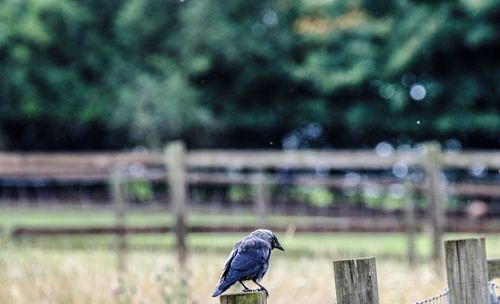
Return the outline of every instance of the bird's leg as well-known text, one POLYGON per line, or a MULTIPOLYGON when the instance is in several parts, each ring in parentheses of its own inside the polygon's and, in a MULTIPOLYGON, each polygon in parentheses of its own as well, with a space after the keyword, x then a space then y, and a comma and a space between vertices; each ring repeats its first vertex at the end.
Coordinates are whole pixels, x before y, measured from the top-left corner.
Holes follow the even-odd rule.
POLYGON ((251 280, 260 287, 260 291, 264 291, 265 292, 267 297, 269 296, 269 294, 266 288, 264 287, 255 280, 251 280))
POLYGON ((252 291, 252 290, 245 286, 243 282, 242 281, 238 281, 244 288, 243 292, 248 292, 252 291))

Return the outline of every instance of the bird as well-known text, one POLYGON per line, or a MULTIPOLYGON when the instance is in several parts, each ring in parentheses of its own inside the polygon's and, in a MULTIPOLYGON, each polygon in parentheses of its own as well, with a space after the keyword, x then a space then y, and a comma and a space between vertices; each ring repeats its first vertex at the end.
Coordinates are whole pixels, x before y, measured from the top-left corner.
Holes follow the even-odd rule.
POLYGON ((264 291, 268 297, 269 294, 265 287, 259 283, 268 270, 271 253, 274 248, 285 251, 272 231, 265 229, 259 229, 254 231, 244 238, 235 244, 228 258, 225 263, 220 279, 211 297, 217 297, 238 281, 244 288, 242 291, 247 292, 252 291, 242 282, 251 280, 260 287, 259 291, 264 291))

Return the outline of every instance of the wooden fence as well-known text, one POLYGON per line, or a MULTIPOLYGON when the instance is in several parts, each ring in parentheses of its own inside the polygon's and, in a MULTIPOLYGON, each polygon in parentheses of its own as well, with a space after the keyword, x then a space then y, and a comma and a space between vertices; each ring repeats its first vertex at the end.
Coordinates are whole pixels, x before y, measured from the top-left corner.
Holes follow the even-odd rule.
MULTIPOLYGON (((177 227, 182 226, 186 222, 188 199, 187 191, 189 183, 186 172, 192 169, 207 169, 232 167, 252 169, 257 172, 251 180, 255 186, 256 200, 256 213, 264 225, 268 212, 265 191, 262 184, 265 180, 261 172, 267 169, 285 168, 290 169, 319 168, 338 169, 390 169, 397 164, 404 164, 408 166, 420 166, 424 170, 428 185, 425 193, 430 204, 429 213, 429 221, 432 233, 433 246, 432 257, 436 264, 441 265, 442 252, 441 247, 443 229, 445 222, 443 202, 445 193, 445 188, 441 175, 443 167, 452 168, 468 168, 475 164, 480 164, 486 168, 500 170, 500 152, 453 152, 443 153, 439 144, 434 142, 425 144, 421 154, 410 152, 399 152, 383 155, 378 155, 374 152, 342 151, 331 152, 326 151, 244 152, 212 151, 197 151, 187 152, 182 142, 172 142, 166 149, 166 165, 170 176, 169 181, 171 189, 176 189, 171 198, 176 208, 177 227)), ((409 248, 415 248, 413 235, 415 231, 414 201, 412 197, 407 197, 407 203, 406 214, 409 248)), ((180 238, 185 237, 184 230, 178 232, 178 247, 180 259, 186 249, 182 247, 185 242, 180 238)), ((415 252, 409 252, 409 259, 412 263, 415 259, 415 252)))
MULTIPOLYGON (((446 190, 440 172, 445 168, 467 169, 479 165, 487 170, 500 170, 500 151, 490 152, 443 152, 438 144, 433 142, 425 144, 420 151, 394 151, 382 155, 371 151, 248 151, 202 150, 187 151, 182 142, 173 142, 167 146, 164 153, 154 153, 38 154, 0 153, 0 178, 40 178, 58 180, 81 180, 90 179, 108 181, 115 185, 115 203, 117 207, 117 228, 93 227, 90 231, 66 228, 59 233, 79 234, 94 231, 100 233, 136 233, 163 232, 173 230, 176 234, 179 259, 184 260, 187 251, 185 238, 188 232, 222 230, 226 227, 187 227, 189 204, 188 188, 190 184, 248 184, 254 186, 255 211, 261 226, 268 226, 266 219, 269 212, 269 199, 268 185, 280 183, 276 177, 265 174, 265 170, 284 169, 379 170, 390 170, 396 165, 421 168, 425 173, 427 181, 425 189, 418 189, 411 181, 406 181, 406 190, 405 224, 395 228, 407 230, 408 234, 408 244, 410 260, 414 262, 414 235, 418 228, 418 223, 415 216, 415 203, 412 195, 407 195, 422 190, 430 203, 430 207, 427 213, 433 240, 433 259, 439 263, 442 255, 441 242, 443 232, 447 225, 444 215, 443 204, 445 192, 459 194, 500 195, 500 187, 496 184, 475 185, 467 184, 449 184, 446 190), (128 177, 119 177, 112 173, 129 164, 138 164, 143 166, 164 169, 143 178, 154 180, 166 180, 171 190, 171 201, 175 215, 175 227, 123 227, 123 195, 119 193, 119 185, 128 177), (234 169, 251 171, 251 174, 221 174, 210 170, 234 169)), ((291 181, 297 184, 306 185, 321 185, 341 187, 345 184, 341 181, 326 177, 299 176, 291 181)), ((18 236, 36 233, 35 229, 21 227, 13 233, 18 236)), ((330 227, 305 227, 304 231, 335 230, 334 224, 330 227)), ((366 229, 352 221, 343 229, 366 229)), ((58 230, 47 228, 47 233, 57 234, 58 230)), ((381 224, 376 230, 389 231, 381 224)), ((279 231, 281 227, 272 227, 279 231)), ((247 230, 252 227, 242 227, 247 230)))
MULTIPOLYGON (((474 239, 452 240, 445 242, 446 270, 448 286, 447 291, 440 295, 431 297, 419 303, 478 304, 491 304, 492 298, 488 285, 489 281, 500 277, 500 259, 486 260, 485 238, 474 239)), ((334 261, 334 275, 337 304, 379 304, 376 262, 374 257, 334 261)), ((243 293, 230 294, 222 296, 220 300, 220 304, 264 304, 268 302, 264 292, 251 294, 243 293)))

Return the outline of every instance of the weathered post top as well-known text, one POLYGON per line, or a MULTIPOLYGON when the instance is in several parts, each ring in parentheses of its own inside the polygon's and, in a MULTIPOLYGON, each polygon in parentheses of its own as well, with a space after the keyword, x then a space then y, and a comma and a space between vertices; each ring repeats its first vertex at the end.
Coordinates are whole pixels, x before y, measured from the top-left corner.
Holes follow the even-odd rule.
POLYGON ((487 283, 488 275, 486 257, 485 238, 476 238, 474 239, 452 240, 445 242, 446 263, 447 279, 450 292, 450 304, 489 304, 490 300, 487 283))
POLYGON ((243 292, 239 293, 227 294, 220 296, 220 304, 267 304, 267 296, 265 292, 261 291, 253 291, 251 292, 243 292))
POLYGON ((370 257, 368 258, 362 258, 358 259, 334 261, 335 284, 337 301, 338 304, 379 304, 377 278, 375 257, 370 257))

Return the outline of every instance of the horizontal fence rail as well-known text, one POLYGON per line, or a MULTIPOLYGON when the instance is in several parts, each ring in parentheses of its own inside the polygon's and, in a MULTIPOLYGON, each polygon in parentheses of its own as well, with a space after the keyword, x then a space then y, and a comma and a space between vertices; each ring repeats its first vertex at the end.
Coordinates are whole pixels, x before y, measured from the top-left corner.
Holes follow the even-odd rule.
MULTIPOLYGON (((390 168, 398 163, 403 163, 407 166, 413 166, 420 165, 424 159, 422 153, 412 152, 396 152, 383 157, 371 150, 361 151, 352 150, 320 151, 311 150, 291 151, 263 151, 191 150, 186 157, 186 165, 190 168, 275 168, 298 169, 310 168, 343 169, 383 169, 390 168)), ((164 159, 162 153, 115 153, 111 152, 95 153, 12 153, 0 153, 0 177, 47 176, 83 176, 111 172, 112 168, 119 165, 134 164, 149 166, 164 166, 164 159)), ((443 167, 468 169, 475 165, 480 165, 492 170, 500 169, 500 151, 484 152, 443 152, 440 160, 443 167)))

